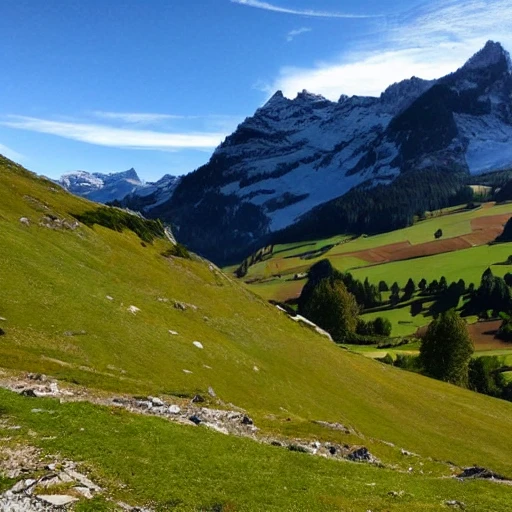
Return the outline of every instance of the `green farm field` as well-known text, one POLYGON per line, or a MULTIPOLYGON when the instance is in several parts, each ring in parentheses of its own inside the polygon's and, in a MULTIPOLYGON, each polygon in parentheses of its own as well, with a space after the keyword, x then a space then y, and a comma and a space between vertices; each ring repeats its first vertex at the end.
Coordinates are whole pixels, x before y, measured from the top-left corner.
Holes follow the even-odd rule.
POLYGON ((336 269, 344 272, 349 271, 360 280, 368 277, 370 281, 377 284, 381 279, 390 283, 397 281, 402 287, 410 277, 417 281, 423 278, 428 280, 439 279, 443 274, 449 281, 461 279, 477 284, 484 270, 491 265, 495 274, 501 276, 510 270, 509 266, 502 265, 512 253, 512 244, 487 245, 484 240, 493 240, 502 229, 507 218, 512 215, 512 204, 496 205, 492 203, 486 203, 477 209, 460 211, 460 207, 443 210, 433 217, 400 230, 373 236, 362 236, 354 240, 342 235, 318 241, 274 246, 273 256, 250 267, 247 274, 243 279, 248 284, 250 289, 264 298, 282 301, 299 296, 304 281, 293 282, 294 275, 306 272, 309 267, 324 258, 328 258, 336 269), (300 254, 313 251, 334 244, 331 249, 315 258, 307 259, 301 258, 300 254), (434 248, 434 232, 440 228, 444 234, 437 243, 447 245, 434 248), (417 247, 411 258, 407 258, 409 248, 417 247), (397 253, 404 255, 404 259, 393 261, 397 253), (429 255, 431 250, 447 252, 429 255), (424 245, 426 254, 421 256, 421 249, 424 245))

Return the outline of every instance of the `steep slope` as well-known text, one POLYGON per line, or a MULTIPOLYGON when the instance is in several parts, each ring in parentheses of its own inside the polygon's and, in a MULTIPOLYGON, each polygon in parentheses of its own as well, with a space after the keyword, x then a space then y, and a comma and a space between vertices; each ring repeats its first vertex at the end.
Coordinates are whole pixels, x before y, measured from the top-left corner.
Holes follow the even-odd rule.
MULTIPOLYGON (((440 200, 443 204, 460 189, 465 175, 499 168, 512 162, 512 112, 510 102, 512 83, 510 58, 499 43, 490 42, 458 71, 436 81, 425 81, 415 77, 390 87, 378 98, 342 96, 337 103, 304 91, 293 100, 286 99, 279 91, 251 117, 246 119, 216 150, 209 163, 183 179, 171 200, 147 211, 152 215, 172 219, 177 227, 188 226, 177 234, 185 244, 213 259, 224 263, 233 259, 235 250, 240 254, 259 244, 270 234, 292 225, 314 207, 336 199, 354 189, 366 191, 380 190, 400 179, 398 195, 406 195, 403 189, 416 180, 402 177, 411 171, 423 171, 427 183, 432 172, 442 188, 445 181, 449 182, 440 200)), ((366 213, 358 207, 353 216, 370 218, 369 224, 380 219, 381 212, 366 213)), ((439 194, 418 187, 418 195, 427 203, 439 194)), ((407 219, 395 222, 394 228, 400 227, 407 219)), ((347 230, 359 227, 345 222, 347 230)))
POLYGON ((156 182, 143 183, 133 168, 126 171, 106 174, 78 171, 65 174, 56 182, 73 194, 98 202, 103 203, 121 200, 131 194, 136 194, 140 199, 142 207, 145 200, 149 201, 152 205, 156 206, 162 202, 169 200, 174 189, 179 184, 179 177, 166 175, 156 182))
POLYGON ((161 256, 171 245, 161 238, 145 244, 131 231, 121 233, 97 226, 92 228, 71 225, 72 215, 96 208, 94 204, 72 196, 46 180, 38 179, 10 161, 0 160, 0 237, 1 325, 6 334, 0 337, 0 359, 2 367, 50 374, 75 383, 118 392, 185 395, 206 394, 211 386, 221 401, 245 408, 263 431, 341 440, 368 445, 380 457, 392 457, 390 447, 377 440, 383 440, 428 457, 463 464, 479 463, 508 474, 512 471, 509 458, 512 442, 504 433, 512 428, 512 405, 380 364, 346 352, 319 335, 290 321, 285 315, 235 283, 208 262, 161 256), (341 422, 351 429, 351 434, 333 433, 313 421, 341 422), (40 223, 44 216, 54 220, 54 224, 40 223), (202 349, 192 342, 200 341, 202 349))

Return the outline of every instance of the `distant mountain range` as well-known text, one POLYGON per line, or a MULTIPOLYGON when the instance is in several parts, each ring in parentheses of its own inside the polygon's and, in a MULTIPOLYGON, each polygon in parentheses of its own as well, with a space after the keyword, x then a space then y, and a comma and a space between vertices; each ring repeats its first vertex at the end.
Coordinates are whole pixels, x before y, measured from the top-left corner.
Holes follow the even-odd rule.
POLYGON ((468 176, 509 167, 512 163, 512 65, 509 55, 500 44, 490 41, 459 70, 438 80, 427 81, 415 77, 392 85, 379 97, 342 96, 337 103, 304 91, 291 101, 278 91, 215 150, 209 162, 172 185, 156 183, 149 189, 131 183, 131 176, 124 180, 133 187, 124 204, 173 223, 178 239, 192 249, 219 263, 234 261, 258 246, 276 239, 294 238, 345 231, 370 233, 402 227, 410 223, 415 214, 448 204, 463 188, 468 176))
POLYGON ((84 171, 78 171, 67 173, 56 182, 73 194, 81 196, 100 203, 119 201, 130 195, 136 195, 142 202, 144 197, 154 206, 170 199, 173 191, 180 181, 180 177, 166 175, 156 182, 143 183, 133 168, 123 172, 105 174, 99 173, 91 173, 84 171))

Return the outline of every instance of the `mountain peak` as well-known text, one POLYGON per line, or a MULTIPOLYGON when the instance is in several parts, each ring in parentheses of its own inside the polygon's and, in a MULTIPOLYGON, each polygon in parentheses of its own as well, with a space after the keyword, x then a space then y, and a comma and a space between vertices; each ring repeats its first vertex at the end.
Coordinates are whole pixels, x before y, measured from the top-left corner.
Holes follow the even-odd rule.
POLYGON ((263 106, 258 109, 260 111, 265 111, 272 110, 281 106, 285 105, 291 101, 284 96, 281 90, 277 90, 272 96, 263 106))
POLYGON ((117 179, 129 179, 134 180, 140 182, 140 179, 137 173, 133 167, 132 168, 126 171, 114 173, 110 173, 109 176, 110 177, 117 179))
POLYGON ((506 62, 509 73, 512 69, 512 66, 510 56, 500 43, 489 40, 482 49, 470 58, 464 66, 465 69, 482 69, 498 63, 503 60, 506 62))
POLYGON ((310 92, 303 88, 302 92, 299 92, 296 97, 294 101, 307 101, 311 102, 322 101, 322 102, 327 101, 325 97, 321 95, 315 94, 310 92))

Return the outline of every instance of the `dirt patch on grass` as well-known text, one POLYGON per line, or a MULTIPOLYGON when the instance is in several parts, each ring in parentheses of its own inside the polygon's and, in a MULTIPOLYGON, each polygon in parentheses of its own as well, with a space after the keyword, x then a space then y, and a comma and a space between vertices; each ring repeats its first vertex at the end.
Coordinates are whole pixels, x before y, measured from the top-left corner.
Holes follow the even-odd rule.
POLYGON ((473 245, 462 237, 457 237, 444 240, 439 240, 411 246, 410 242, 404 242, 392 244, 363 251, 345 254, 342 256, 350 256, 372 263, 381 263, 405 260, 460 250, 472 247, 473 245))
POLYGON ((462 238, 459 237, 443 240, 439 240, 416 245, 399 251, 393 255, 393 261, 408 259, 433 255, 470 248, 471 244, 462 238))
POLYGON ((471 220, 471 227, 473 231, 493 229, 502 229, 506 223, 512 216, 509 212, 505 214, 493 215, 487 216, 477 217, 471 220))
POLYGON ((503 349, 508 349, 512 351, 512 344, 495 338, 495 334, 501 324, 501 320, 494 321, 478 322, 468 326, 468 330, 475 347, 475 351, 481 351, 503 349))
POLYGON ((406 241, 382 246, 371 249, 341 254, 339 257, 353 257, 371 263, 381 263, 393 260, 394 255, 402 251, 411 247, 410 242, 406 241))

